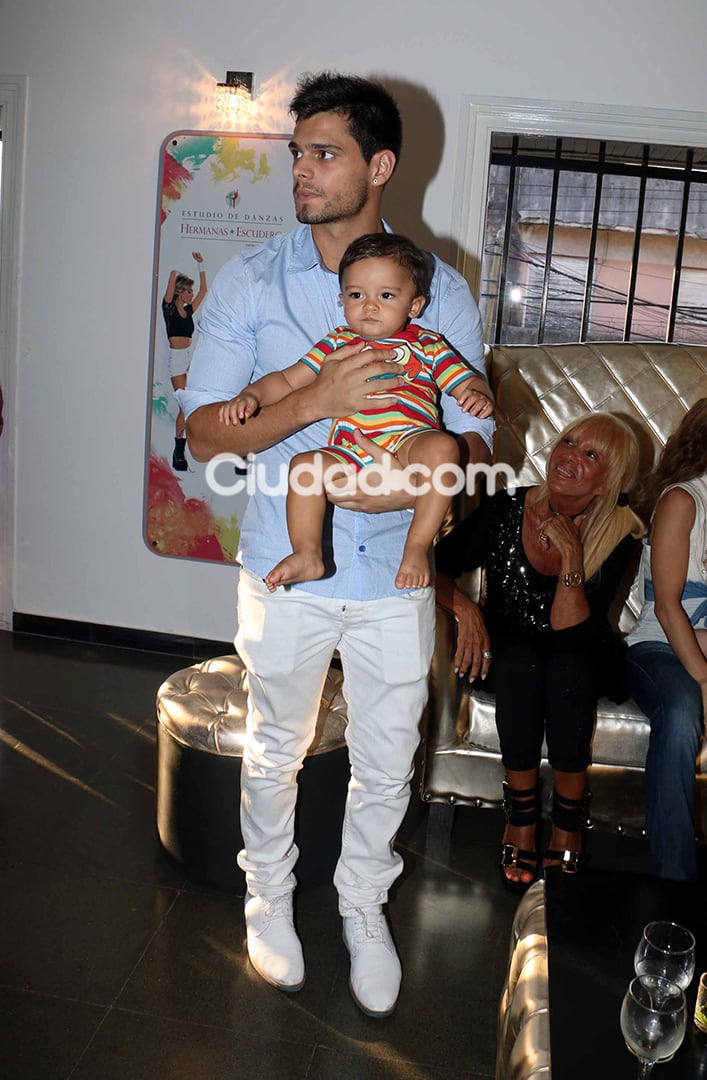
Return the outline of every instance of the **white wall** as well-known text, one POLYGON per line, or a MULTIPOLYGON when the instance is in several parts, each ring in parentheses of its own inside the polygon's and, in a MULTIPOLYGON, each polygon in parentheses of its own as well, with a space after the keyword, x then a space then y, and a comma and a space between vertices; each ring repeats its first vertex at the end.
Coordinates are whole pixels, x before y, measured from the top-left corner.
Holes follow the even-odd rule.
POLYGON ((704 63, 707 8, 700 0, 599 0, 581 5, 558 1, 499 0, 494 4, 460 0, 360 1, 353 7, 312 0, 306 5, 277 0, 241 5, 230 0, 124 0, 120 5, 90 0, 0 0, 0 73, 29 75, 29 93, 18 372, 15 609, 23 612, 217 639, 232 636, 234 572, 231 568, 159 558, 141 540, 149 326, 158 148, 171 130, 216 126, 207 106, 213 82, 229 68, 255 70, 257 83, 270 88, 264 130, 289 131, 286 103, 298 72, 329 67, 380 77, 396 86, 407 122, 406 147, 396 185, 388 194, 387 217, 444 255, 448 254, 460 103, 470 93, 702 111, 707 99, 707 68, 704 63))

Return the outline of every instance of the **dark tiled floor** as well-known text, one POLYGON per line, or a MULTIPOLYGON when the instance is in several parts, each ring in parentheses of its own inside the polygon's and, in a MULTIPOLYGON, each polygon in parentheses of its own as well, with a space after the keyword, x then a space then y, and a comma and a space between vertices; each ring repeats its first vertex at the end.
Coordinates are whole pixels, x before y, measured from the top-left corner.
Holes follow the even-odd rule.
MULTIPOLYGON (((251 971, 244 954, 242 900, 190 883, 160 848, 155 831, 155 692, 164 678, 189 662, 170 656, 0 632, 0 1075, 7 1080, 182 1080, 289 1080, 391 1080, 454 1080, 494 1076, 496 1010, 505 972, 510 927, 517 900, 501 888, 493 852, 502 828, 498 812, 458 810, 449 857, 439 862, 424 856, 425 811, 415 799, 399 839, 407 867, 391 898, 389 913, 404 965, 404 986, 396 1014, 385 1022, 367 1019, 354 1007, 347 989, 348 965, 331 885, 307 891, 297 897, 297 918, 308 964, 308 980, 301 993, 286 996, 267 986, 251 971)), ((642 869, 643 843, 592 833, 589 842, 595 866, 642 869)))

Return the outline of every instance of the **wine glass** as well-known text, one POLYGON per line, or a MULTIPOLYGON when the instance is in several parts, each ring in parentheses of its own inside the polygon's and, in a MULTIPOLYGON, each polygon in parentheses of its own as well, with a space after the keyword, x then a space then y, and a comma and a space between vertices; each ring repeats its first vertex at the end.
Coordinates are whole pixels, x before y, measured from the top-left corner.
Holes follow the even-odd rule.
POLYGON ((674 923, 665 921, 655 921, 646 925, 634 955, 634 968, 637 976, 655 976, 673 983, 684 991, 689 986, 695 972, 695 938, 689 929, 674 923))
POLYGON ((655 1064, 670 1060, 683 1041, 687 1023, 687 1010, 684 992, 672 982, 655 976, 634 977, 628 988, 622 1003, 620 1018, 621 1029, 628 1048, 639 1060, 638 1078, 649 1076, 655 1064))

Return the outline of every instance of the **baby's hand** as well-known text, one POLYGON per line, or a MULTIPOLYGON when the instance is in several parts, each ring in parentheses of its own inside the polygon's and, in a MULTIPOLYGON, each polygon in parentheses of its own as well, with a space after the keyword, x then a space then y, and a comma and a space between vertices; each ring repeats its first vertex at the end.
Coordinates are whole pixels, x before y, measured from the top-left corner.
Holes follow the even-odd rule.
POLYGON ((234 425, 245 420, 251 416, 258 410, 259 404, 258 399, 251 392, 245 391, 220 406, 218 415, 220 422, 229 425, 234 425))
POLYGON ((494 403, 492 399, 480 390, 470 387, 468 388, 463 388, 457 400, 463 412, 467 412, 471 415, 478 417, 482 419, 492 416, 494 412, 494 403))

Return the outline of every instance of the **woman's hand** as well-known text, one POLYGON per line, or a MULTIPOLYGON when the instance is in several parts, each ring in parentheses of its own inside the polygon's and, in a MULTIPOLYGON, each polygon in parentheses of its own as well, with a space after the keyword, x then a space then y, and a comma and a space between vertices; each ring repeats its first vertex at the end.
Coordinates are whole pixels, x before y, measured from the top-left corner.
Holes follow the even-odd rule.
POLYGON ((481 609, 462 592, 448 574, 438 570, 435 583, 436 599, 438 604, 455 617, 457 629, 456 646, 453 664, 455 673, 461 678, 468 673, 469 682, 477 678, 486 679, 491 660, 490 641, 481 609))
POLYGON ((359 429, 355 430, 356 445, 372 457, 379 468, 380 490, 372 484, 363 491, 360 485, 370 466, 356 472, 352 466, 348 478, 327 485, 327 496, 334 505, 347 509, 372 513, 394 510, 411 509, 414 505, 415 495, 403 489, 404 470, 395 456, 364 435, 359 429))
POLYGON ((455 606, 455 615, 457 626, 457 637, 454 661, 454 671, 460 678, 467 674, 470 683, 479 677, 483 680, 487 677, 491 659, 490 641, 481 610, 477 604, 460 594, 462 598, 455 606))
POLYGON ((203 256, 200 252, 194 251, 193 253, 192 251, 192 256, 197 263, 202 263, 203 261, 203 256))
POLYGON ((540 522, 537 535, 540 545, 546 549, 553 547, 559 551, 563 565, 572 570, 581 570, 583 566, 583 545, 580 531, 585 515, 585 513, 573 519, 563 515, 552 514, 540 522))
POLYGON ((578 625, 589 617, 590 609, 584 588, 584 551, 580 531, 584 513, 573 519, 567 516, 552 514, 540 522, 537 532, 538 545, 542 550, 549 552, 548 559, 553 564, 541 570, 545 573, 558 574, 557 583, 550 613, 550 624, 553 630, 562 630, 578 625), (565 576, 578 572, 582 575, 578 582, 567 581, 565 576), (559 554, 559 566, 557 560, 555 552, 559 554))

